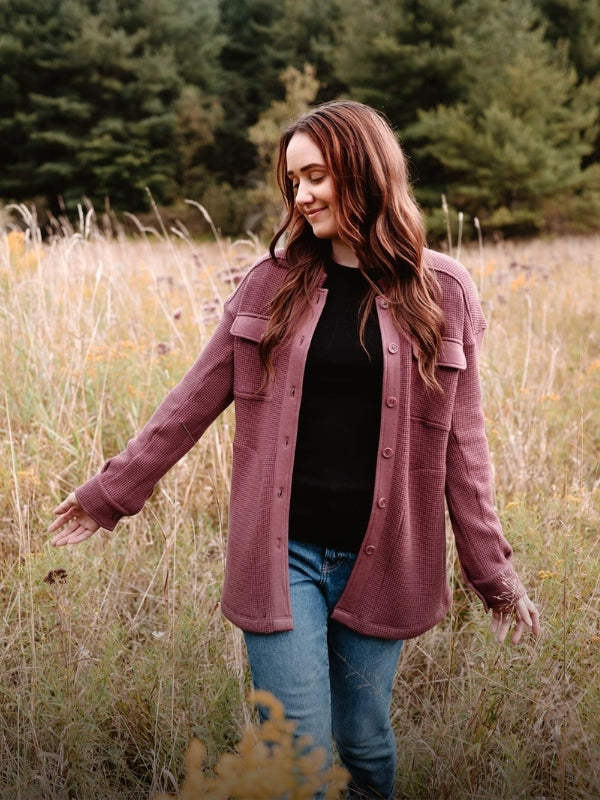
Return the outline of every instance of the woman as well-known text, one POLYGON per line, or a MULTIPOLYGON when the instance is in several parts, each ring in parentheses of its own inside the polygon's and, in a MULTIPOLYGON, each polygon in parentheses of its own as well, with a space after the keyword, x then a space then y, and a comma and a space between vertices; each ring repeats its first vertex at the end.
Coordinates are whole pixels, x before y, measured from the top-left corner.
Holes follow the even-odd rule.
POLYGON ((267 254, 252 269, 226 303, 222 320, 200 357, 138 435, 94 477, 57 506, 54 545, 82 542, 100 527, 112 530, 122 516, 138 513, 161 476, 198 440, 207 427, 233 400, 236 407, 227 559, 222 604, 224 615, 243 629, 254 683, 278 697, 302 734, 330 751, 332 733, 340 757, 352 776, 350 797, 393 797, 396 746, 390 723, 390 700, 394 675, 403 640, 423 633, 445 617, 451 598, 445 570, 445 501, 447 506, 465 579, 492 613, 492 630, 501 642, 513 625, 512 642, 517 643, 526 627, 538 635, 539 615, 517 576, 492 502, 492 478, 482 412, 477 360, 485 324, 473 284, 466 270, 451 258, 426 249, 422 219, 410 189, 405 158, 388 123, 369 106, 341 100, 312 109, 282 134, 277 175, 288 213, 267 254), (275 251, 275 243, 286 233, 285 250, 275 251))

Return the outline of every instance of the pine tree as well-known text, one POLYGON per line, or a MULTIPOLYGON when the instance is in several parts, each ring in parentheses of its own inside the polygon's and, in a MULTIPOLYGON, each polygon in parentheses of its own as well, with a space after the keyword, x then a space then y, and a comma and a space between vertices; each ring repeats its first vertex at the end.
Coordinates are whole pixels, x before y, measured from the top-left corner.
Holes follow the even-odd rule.
POLYGON ((456 76, 461 69, 462 56, 455 46, 455 33, 458 22, 457 9, 461 0, 353 0, 348 3, 340 3, 340 22, 335 37, 335 49, 331 56, 338 80, 347 86, 351 97, 382 110, 400 131, 416 119, 417 110, 430 108, 442 102, 450 102, 457 97, 456 76))
POLYGON ((224 108, 223 123, 220 127, 211 162, 217 176, 235 186, 253 182, 259 156, 248 135, 248 129, 256 123, 260 115, 274 103, 284 101, 285 93, 280 77, 289 66, 301 71, 308 62, 315 68, 321 91, 318 99, 330 99, 343 89, 333 72, 331 61, 331 44, 339 13, 339 0, 306 0, 300 3, 295 0, 228 0, 222 3, 222 19, 220 29, 226 40, 221 56, 223 71, 223 88, 220 96, 224 108))
MULTIPOLYGON (((600 4, 595 0, 534 0, 534 4, 540 8, 544 18, 546 39, 556 46, 567 46, 569 59, 575 68, 580 81, 600 81, 600 4)), ((600 131, 598 131, 593 151, 586 160, 587 165, 600 162, 600 131)))
MULTIPOLYGON (((265 33, 268 51, 280 75, 290 67, 302 72, 309 63, 319 83, 318 93, 314 99, 316 102, 332 99, 346 90, 346 86, 335 73, 333 62, 334 43, 344 6, 339 0, 304 0, 300 3, 295 0, 283 0, 279 6, 279 13, 265 33)), ((284 99, 280 96, 272 98, 271 102, 284 99)))
POLYGON ((568 45, 569 60, 575 68, 580 79, 592 79, 600 74, 600 4, 595 0, 534 0, 534 6, 540 9, 543 18, 546 39, 556 45, 563 43, 568 45))
POLYGON ((189 152, 178 152, 178 147, 186 137, 184 104, 192 94, 186 87, 193 82, 195 103, 212 112, 204 116, 206 125, 218 122, 217 79, 220 71, 218 60, 222 40, 214 34, 218 21, 218 0, 205 0, 200 5, 192 0, 135 0, 124 5, 113 0, 43 0, 39 2, 0 0, 0 19, 12 33, 0 43, 3 93, 1 132, 8 146, 0 156, 0 196, 19 200, 41 196, 55 205, 60 197, 67 206, 81 200, 83 194, 100 204, 108 197, 112 205, 134 211, 145 205, 147 185, 159 202, 173 201, 180 191, 183 171, 190 165, 189 152))
POLYGON ((52 70, 47 67, 57 56, 66 37, 60 18, 60 0, 24 0, 18 3, 13 0, 0 0, 0 140, 0 196, 6 199, 22 199, 24 187, 29 187, 27 196, 44 195, 52 184, 53 172, 68 172, 68 162, 72 160, 73 149, 77 144, 76 129, 88 112, 87 102, 64 92, 52 70), (50 121, 56 114, 68 120, 72 133, 57 133, 50 121))
POLYGON ((561 200, 595 188, 596 175, 582 168, 583 159, 591 152, 598 119, 598 86, 578 83, 574 68, 569 65, 565 50, 551 47, 530 4, 521 0, 469 0, 463 8, 461 29, 457 34, 457 47, 467 56, 460 74, 461 101, 419 113, 419 121, 406 132, 409 143, 419 160, 427 166, 429 177, 437 171, 437 186, 432 182, 419 196, 426 205, 437 205, 443 191, 456 208, 484 220, 488 227, 527 233, 540 229, 550 206, 556 209, 561 200))
POLYGON ((256 152, 248 137, 248 128, 256 122, 261 111, 267 108, 273 98, 281 95, 281 87, 279 81, 280 63, 273 63, 267 51, 269 43, 266 32, 279 14, 279 0, 228 0, 221 5, 221 19, 219 30, 225 41, 220 58, 222 70, 222 89, 220 95, 224 110, 223 123, 220 127, 211 159, 214 173, 233 186, 243 185, 249 172, 255 167, 256 152))

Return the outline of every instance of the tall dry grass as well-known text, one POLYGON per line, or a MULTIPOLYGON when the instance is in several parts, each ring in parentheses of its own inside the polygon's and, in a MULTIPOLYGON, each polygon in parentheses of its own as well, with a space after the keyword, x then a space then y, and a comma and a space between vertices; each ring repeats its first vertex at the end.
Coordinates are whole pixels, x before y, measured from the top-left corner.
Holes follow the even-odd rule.
MULTIPOLYGON (((234 420, 228 411, 162 482, 142 514, 76 548, 52 550, 46 530, 54 505, 124 444, 195 357, 207 338, 236 277, 260 252, 256 242, 194 244, 183 230, 142 229, 133 241, 99 231, 92 212, 83 213, 76 228, 58 225, 51 240, 42 243, 34 219, 22 208, 26 235, 4 230, 0 235, 1 399, 0 524, 0 796, 2 800, 147 798, 158 792, 175 793, 181 780, 185 749, 194 737, 206 743, 208 768, 235 747, 252 713, 245 700, 249 686, 240 636, 221 616, 218 606, 224 555, 230 450, 234 420)), ((460 252, 480 289, 489 324, 482 364, 489 437, 497 479, 497 503, 521 573, 543 613, 543 635, 513 648, 495 645, 477 599, 464 590, 450 540, 448 563, 454 590, 453 612, 442 625, 404 647, 392 711, 398 740, 398 797, 428 799, 587 798, 600 795, 600 665, 599 570, 600 332, 600 237, 485 246, 460 252)))

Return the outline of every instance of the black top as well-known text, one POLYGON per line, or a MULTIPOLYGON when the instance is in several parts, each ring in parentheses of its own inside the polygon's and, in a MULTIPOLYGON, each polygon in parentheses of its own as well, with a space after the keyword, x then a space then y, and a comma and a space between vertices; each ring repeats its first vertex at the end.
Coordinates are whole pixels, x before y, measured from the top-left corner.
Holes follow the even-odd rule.
POLYGON ((331 263, 327 268, 326 288, 328 295, 308 352, 303 385, 292 486, 290 517, 290 538, 321 545, 345 552, 356 552, 360 547, 368 522, 372 504, 380 424, 383 363, 381 337, 375 307, 368 320, 364 339, 368 354, 359 341, 360 306, 368 291, 368 285, 360 270, 331 263))

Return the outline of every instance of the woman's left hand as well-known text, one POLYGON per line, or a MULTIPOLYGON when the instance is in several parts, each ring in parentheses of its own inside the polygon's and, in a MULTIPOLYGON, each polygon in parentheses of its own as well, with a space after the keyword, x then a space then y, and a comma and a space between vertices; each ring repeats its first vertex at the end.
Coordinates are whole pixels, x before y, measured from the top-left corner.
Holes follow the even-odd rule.
POLYGON ((58 531, 52 540, 53 546, 62 546, 70 544, 76 544, 86 540, 99 530, 100 526, 85 511, 77 500, 74 491, 53 511, 57 518, 49 526, 48 531, 53 532, 58 531))
POLYGON ((526 627, 530 629, 533 636, 538 636, 540 631, 539 618, 539 612, 534 604, 526 594, 512 605, 505 606, 501 609, 492 609, 492 615, 491 630, 501 644, 504 640, 514 622, 515 627, 511 638, 512 644, 518 644, 526 627))

